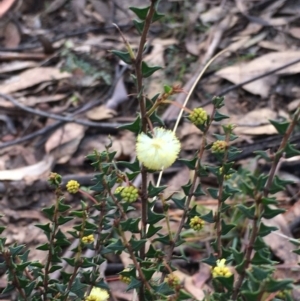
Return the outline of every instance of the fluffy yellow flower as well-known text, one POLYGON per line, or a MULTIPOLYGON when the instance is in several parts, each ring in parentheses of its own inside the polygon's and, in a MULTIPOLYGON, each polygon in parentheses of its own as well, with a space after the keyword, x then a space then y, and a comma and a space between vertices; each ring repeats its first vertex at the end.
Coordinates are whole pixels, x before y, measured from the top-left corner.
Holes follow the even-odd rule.
POLYGON ((161 170, 167 168, 173 164, 177 157, 181 147, 180 142, 172 131, 161 128, 154 128, 153 133, 153 139, 144 133, 142 133, 137 137, 136 150, 138 160, 145 166, 150 169, 155 170, 161 170))
POLYGON ((225 264, 226 263, 226 259, 223 258, 223 259, 220 260, 220 259, 216 261, 216 265, 218 265, 212 269, 212 275, 214 278, 217 277, 230 277, 232 274, 229 269, 225 264))
POLYGON ((107 291, 103 289, 97 287, 93 287, 89 296, 87 297, 85 297, 85 301, 107 301, 109 297, 109 295, 107 291))

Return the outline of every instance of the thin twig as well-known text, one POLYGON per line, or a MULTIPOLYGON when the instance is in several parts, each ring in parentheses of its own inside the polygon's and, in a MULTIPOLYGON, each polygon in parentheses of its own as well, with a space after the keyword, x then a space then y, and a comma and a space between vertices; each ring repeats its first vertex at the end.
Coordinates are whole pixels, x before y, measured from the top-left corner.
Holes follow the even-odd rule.
POLYGON ((0 92, 0 96, 8 101, 9 101, 22 110, 32 114, 57 120, 65 122, 70 122, 92 127, 101 128, 114 128, 121 126, 121 124, 117 123, 110 123, 94 122, 86 121, 88 120, 77 119, 75 115, 71 114, 70 116, 66 117, 59 115, 31 108, 22 104, 16 100, 16 99, 11 96, 1 93, 0 92))

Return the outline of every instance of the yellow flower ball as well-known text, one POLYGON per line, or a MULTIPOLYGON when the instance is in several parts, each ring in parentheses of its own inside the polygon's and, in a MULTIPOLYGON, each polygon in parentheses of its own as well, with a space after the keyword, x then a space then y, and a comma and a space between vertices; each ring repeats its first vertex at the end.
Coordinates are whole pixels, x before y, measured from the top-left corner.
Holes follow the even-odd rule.
POLYGON ((85 297, 85 301, 107 301, 109 297, 109 295, 107 291, 103 289, 97 287, 93 287, 89 296, 87 297, 85 297))
POLYGON ((68 192, 73 194, 77 193, 80 187, 80 184, 75 180, 71 180, 67 183, 66 187, 68 192))
POLYGON ((203 227, 205 223, 204 220, 203 220, 198 216, 196 216, 192 218, 191 219, 189 224, 190 226, 193 230, 198 231, 202 230, 203 227))
POLYGON ((82 237, 81 241, 86 244, 89 244, 94 242, 94 236, 95 235, 91 234, 90 235, 82 237))
POLYGON ((226 263, 226 259, 223 258, 223 259, 220 260, 220 259, 216 261, 216 265, 218 265, 212 269, 212 275, 214 278, 217 277, 230 277, 232 274, 229 269, 225 264, 226 263))
POLYGON ((178 156, 181 146, 180 142, 172 131, 161 128, 153 128, 153 139, 144 133, 139 134, 137 138, 136 149, 137 157, 140 162, 146 167, 152 170, 160 170, 165 169, 172 165, 175 161, 178 156))

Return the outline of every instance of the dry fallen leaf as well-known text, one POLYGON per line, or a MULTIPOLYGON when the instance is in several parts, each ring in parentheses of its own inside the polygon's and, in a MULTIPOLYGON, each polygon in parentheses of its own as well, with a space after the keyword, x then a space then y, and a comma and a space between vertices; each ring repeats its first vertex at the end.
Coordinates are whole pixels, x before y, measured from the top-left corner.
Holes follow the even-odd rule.
POLYGON ((46 153, 51 153, 57 160, 57 162, 62 164, 67 162, 77 149, 80 142, 84 135, 86 127, 75 123, 68 123, 54 132, 49 138, 45 145, 45 149, 46 153))
POLYGON ((10 9, 16 0, 2 0, 0 3, 0 18, 10 9))
POLYGON ((17 181, 21 180, 32 181, 39 179, 40 179, 43 174, 49 174, 52 167, 53 160, 53 156, 46 156, 43 160, 35 164, 20 168, 10 170, 6 170, 0 171, 0 180, 10 180, 17 181))
POLYGON ((232 116, 229 121, 236 125, 235 132, 238 135, 242 134, 249 135, 257 135, 270 134, 268 135, 276 134, 277 132, 273 125, 269 124, 268 121, 270 119, 277 119, 277 113, 273 110, 269 108, 259 108, 261 109, 254 110, 248 113, 243 116, 232 116))
POLYGON ((9 48, 13 48, 18 46, 21 40, 21 36, 19 28, 15 23, 16 22, 10 22, 6 24, 4 32, 4 43, 5 47, 9 48))
POLYGON ((104 105, 103 105, 96 107, 87 112, 86 115, 90 120, 98 120, 96 121, 102 120, 109 119, 117 115, 117 113, 115 110, 108 108, 104 105))
POLYGON ((300 27, 293 27, 291 28, 290 28, 288 32, 289 32, 289 34, 293 36, 295 38, 300 39, 300 27))
POLYGON ((61 72, 58 68, 50 67, 39 67, 30 69, 23 72, 18 75, 14 76, 7 80, 1 83, 1 93, 7 94, 21 90, 35 85, 44 82, 49 81, 58 80, 71 77, 71 74, 65 72, 61 72))
MULTIPOLYGON (((300 52, 296 51, 285 51, 281 52, 273 52, 262 56, 251 61, 247 63, 243 63, 228 67, 222 69, 215 74, 230 81, 236 84, 246 81, 275 69, 297 60, 300 59, 300 52)), ((271 75, 255 81, 243 86, 244 89, 251 93, 260 95, 263 97, 268 97, 271 85, 275 84, 277 80, 277 75, 271 75)), ((275 73, 277 74, 291 74, 300 73, 300 62, 275 73)))
POLYGON ((20 70, 24 69, 31 68, 38 66, 38 63, 33 61, 16 61, 18 60, 7 63, 0 64, 0 73, 6 73, 20 70))

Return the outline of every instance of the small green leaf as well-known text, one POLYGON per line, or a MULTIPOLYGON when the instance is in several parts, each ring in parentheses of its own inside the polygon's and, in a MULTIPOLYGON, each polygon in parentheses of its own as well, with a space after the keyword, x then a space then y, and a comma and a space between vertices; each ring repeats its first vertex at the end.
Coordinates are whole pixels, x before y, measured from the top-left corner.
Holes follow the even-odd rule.
POLYGON ((66 258, 68 257, 64 258, 61 259, 65 260, 70 266, 74 267, 76 264, 76 258, 75 257, 71 258, 66 258))
POLYGON ((263 237, 269 234, 274 231, 278 230, 278 228, 276 227, 271 226, 267 226, 263 223, 261 221, 260 228, 258 234, 261 237, 263 237))
POLYGON ((270 122, 275 128, 279 134, 283 135, 287 132, 286 131, 290 124, 290 122, 284 121, 282 122, 274 120, 269 120, 270 122))
POLYGON ((132 60, 128 51, 126 52, 124 52, 116 50, 111 50, 112 53, 118 57, 127 64, 132 64, 132 60))
POLYGON ((213 215, 213 211, 211 210, 208 214, 204 215, 200 215, 200 218, 206 222, 211 223, 215 223, 215 220, 213 215))
POLYGON ((175 204, 177 209, 184 210, 185 208, 185 201, 186 197, 185 196, 181 199, 179 199, 175 197, 172 197, 171 199, 174 203, 175 204))
POLYGON ((213 278, 216 280, 221 283, 221 285, 225 287, 227 290, 232 291, 233 289, 234 275, 229 276, 231 277, 219 277, 213 278))
POLYGON ((190 295, 187 291, 183 290, 181 290, 179 291, 178 300, 191 300, 193 299, 192 295, 190 295))
POLYGON ((148 6, 143 8, 133 7, 129 7, 129 9, 135 13, 139 19, 144 20, 146 19, 150 6, 148 6))
POLYGON ((228 151, 227 160, 229 161, 233 161, 236 157, 238 155, 243 152, 242 151, 242 150, 239 149, 235 147, 230 147, 228 151))
POLYGON ((230 248, 230 252, 231 251, 235 261, 236 265, 238 265, 242 263, 244 259, 244 252, 240 251, 242 252, 237 251, 235 248, 230 248))
POLYGON ((126 219, 128 220, 122 221, 120 223, 123 231, 131 231, 133 233, 138 233, 140 232, 139 227, 139 223, 141 219, 139 218, 135 219, 131 218, 126 219))
POLYGON ((293 146, 295 145, 288 143, 290 142, 288 142, 285 148, 285 158, 290 158, 295 156, 300 155, 300 151, 293 146))
POLYGON ((241 204, 238 204, 237 207, 246 217, 250 219, 254 219, 255 211, 255 205, 250 206, 252 207, 247 207, 241 204))
POLYGON ((37 247, 35 248, 38 250, 47 251, 51 248, 50 247, 49 243, 45 243, 45 244, 40 245, 37 247))
POLYGON ((133 20, 133 23, 139 34, 141 35, 144 29, 145 21, 143 21, 133 20))
POLYGON ((261 293, 259 289, 259 291, 252 291, 246 290, 242 290, 241 293, 242 295, 245 299, 245 301, 257 301, 261 293))
POLYGON ((139 288, 142 284, 142 282, 133 277, 130 277, 131 281, 128 286, 126 290, 127 291, 134 289, 135 289, 139 288))
POLYGON ((70 291, 71 293, 75 294, 75 296, 79 297, 81 300, 84 299, 85 293, 87 289, 88 285, 84 284, 81 282, 79 277, 76 277, 73 281, 70 291))
POLYGON ((169 286, 166 282, 164 282, 159 285, 153 285, 152 287, 155 293, 160 294, 164 296, 167 296, 173 294, 174 292, 169 286))
POLYGON ((154 212, 149 208, 148 209, 148 223, 151 224, 155 224, 166 217, 165 216, 164 214, 158 214, 154 212))
POLYGON ((55 236, 56 240, 56 245, 61 246, 69 246, 71 243, 67 238, 63 232, 59 229, 56 234, 55 236))
POLYGON ((160 13, 155 10, 155 11, 152 18, 152 22, 156 22, 157 21, 165 16, 164 14, 160 13))
POLYGON ((194 190, 193 195, 197 197, 206 195, 206 194, 202 189, 202 185, 200 184, 202 183, 198 184, 197 188, 194 190))
POLYGON ((278 203, 277 199, 274 197, 263 197, 262 200, 262 204, 265 205, 277 205, 278 203))
MULTIPOLYGON (((150 246, 146 254, 145 253, 146 258, 157 258, 158 254, 159 254, 159 250, 156 250, 151 243, 150 246)), ((149 227, 150 229, 151 224, 149 227)))
POLYGON ((9 283, 7 285, 1 293, 3 296, 6 292, 7 293, 11 292, 15 290, 15 286, 9 283))
POLYGON ((150 197, 151 198, 156 196, 164 190, 165 190, 167 186, 158 186, 160 187, 153 186, 151 182, 150 181, 148 188, 148 197, 150 197))
POLYGON ((118 129, 126 129, 136 134, 138 134, 140 132, 141 126, 141 121, 140 116, 137 116, 137 117, 134 122, 128 124, 124 124, 124 125, 118 127, 118 129))
POLYGON ((263 250, 257 250, 259 251, 255 252, 254 256, 251 261, 252 264, 257 265, 273 264, 274 262, 269 259, 269 252, 265 249, 261 249, 263 250))
POLYGON ((43 209, 42 208, 42 212, 50 219, 48 220, 51 220, 52 222, 54 214, 55 210, 55 206, 53 204, 51 207, 47 207, 43 209))
POLYGON ((211 266, 216 266, 216 263, 217 259, 218 258, 214 257, 211 253, 209 257, 202 260, 200 261, 206 263, 211 266))
POLYGON ((15 246, 10 246, 9 249, 11 255, 14 256, 21 254, 22 250, 24 249, 25 245, 13 245, 15 246))
POLYGON ((215 108, 219 109, 220 108, 224 106, 224 97, 214 96, 212 100, 212 102, 215 108))
POLYGON ((137 172, 140 171, 140 165, 138 160, 136 159, 135 161, 131 163, 131 162, 122 161, 118 161, 117 164, 129 169, 130 170, 133 172, 137 172))
POLYGON ((264 206, 264 211, 262 216, 267 219, 270 219, 276 216, 285 212, 286 211, 285 209, 277 208, 271 208, 268 206, 264 206))
POLYGON ((212 198, 217 199, 218 199, 218 189, 216 188, 211 188, 211 187, 207 189, 212 198))
POLYGON ((67 205, 62 202, 62 201, 61 199, 58 203, 58 211, 61 212, 61 213, 66 211, 70 209, 72 207, 69 205, 67 205))
POLYGON ((167 233, 167 235, 163 235, 159 233, 156 234, 159 236, 152 241, 154 242, 158 241, 165 245, 170 245, 170 237, 167 233))
POLYGON ((162 229, 162 226, 155 227, 153 224, 150 224, 147 232, 146 237, 149 238, 153 236, 155 234, 160 230, 162 229))
POLYGON ((71 215, 81 218, 83 218, 85 216, 85 212, 83 211, 71 211, 70 214, 71 215))
POLYGON ((254 151, 253 153, 257 155, 259 157, 257 158, 262 158, 266 160, 266 162, 272 162, 272 159, 270 157, 268 152, 266 151, 254 151))
POLYGON ((260 250, 267 247, 267 246, 264 241, 261 237, 257 236, 256 238, 253 246, 254 250, 260 250))
POLYGON ((150 269, 151 268, 148 269, 142 268, 143 273, 147 281, 150 281, 153 275, 156 271, 157 270, 152 268, 150 269))
POLYGON ((213 120, 219 122, 217 121, 221 121, 221 120, 229 118, 229 116, 221 114, 219 111, 216 111, 215 115, 214 116, 213 120))
POLYGON ((190 191, 192 184, 189 179, 189 182, 185 185, 181 186, 181 187, 183 191, 186 196, 189 196, 190 192, 190 191))
POLYGON ((277 281, 274 279, 270 278, 266 283, 264 286, 264 290, 271 293, 273 292, 280 291, 287 289, 291 289, 292 288, 291 283, 292 285, 293 281, 292 279, 285 279, 277 281))
POLYGON ((221 233, 223 235, 225 235, 234 228, 237 226, 233 224, 226 224, 222 219, 221 223, 222 225, 221 230, 222 228, 221 233))
POLYGON ((58 224, 61 225, 62 225, 74 219, 72 218, 74 217, 66 216, 68 217, 59 216, 58 220, 58 224))
POLYGON ((25 291, 26 296, 30 296, 32 292, 35 287, 36 283, 37 282, 34 281, 30 282, 24 289, 24 293, 25 291))
POLYGON ((158 124, 160 126, 165 127, 165 124, 161 117, 158 115, 157 111, 154 111, 150 116, 150 121, 155 124, 158 124))
POLYGON ((281 191, 285 190, 286 186, 290 184, 294 184, 294 182, 289 180, 285 180, 281 179, 276 175, 274 178, 274 179, 270 188, 270 193, 273 194, 274 194, 281 191))
POLYGON ((164 86, 164 92, 168 94, 172 92, 173 88, 171 86, 165 85, 164 86))
POLYGON ((148 66, 148 64, 147 63, 143 61, 142 64, 142 74, 144 78, 146 78, 150 76, 156 71, 160 69, 162 69, 162 67, 158 66, 154 66, 152 67, 148 66))
POLYGON ((254 265, 251 267, 251 271, 247 271, 248 274, 256 280, 254 281, 263 281, 267 279, 273 273, 273 269, 271 268, 264 268, 264 269, 260 267, 254 265))
POLYGON ((2 234, 2 232, 7 228, 4 226, 0 226, 0 234, 2 234))
POLYGON ((50 268, 49 273, 52 273, 56 271, 57 270, 62 269, 62 266, 58 265, 54 265, 50 268))
POLYGON ((107 246, 107 249, 109 249, 113 251, 123 251, 125 248, 121 240, 122 239, 118 239, 118 240, 112 243, 107 246))
POLYGON ((197 157, 192 158, 191 160, 183 159, 178 159, 179 162, 181 162, 191 170, 195 170, 195 166, 197 161, 197 157))

